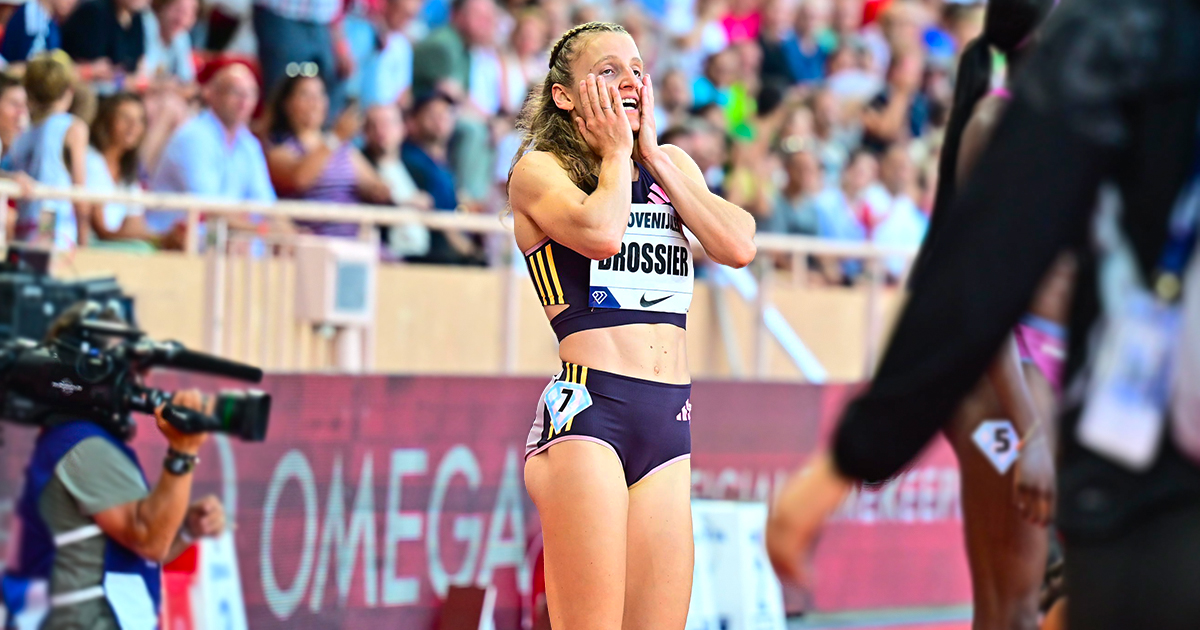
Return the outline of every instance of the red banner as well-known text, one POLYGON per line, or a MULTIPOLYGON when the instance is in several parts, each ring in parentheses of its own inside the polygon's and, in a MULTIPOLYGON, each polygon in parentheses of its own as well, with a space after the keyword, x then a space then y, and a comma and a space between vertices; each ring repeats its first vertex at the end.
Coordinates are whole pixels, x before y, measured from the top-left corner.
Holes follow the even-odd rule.
MULTIPOLYGON (((223 438, 208 441, 197 474, 196 493, 218 493, 232 514, 250 628, 394 628, 433 629, 440 599, 452 583, 495 584, 498 590, 496 625, 501 630, 519 629, 523 604, 531 588, 538 521, 522 483, 523 449, 543 379, 283 375, 269 377, 263 387, 273 394, 272 424, 266 444, 246 444, 223 438)), ((939 441, 911 470, 879 491, 861 493, 849 500, 823 538, 817 562, 818 581, 812 605, 822 611, 955 604, 969 601, 969 579, 963 554, 957 466, 947 446, 939 441)), ((693 492, 702 498, 765 499, 822 439, 852 390, 841 386, 700 382, 693 389, 693 492)), ((32 434, 11 425, 5 427, 8 444, 0 452, 0 532, 19 489, 32 434)), ((166 447, 147 417, 135 444, 152 479, 166 447)), ((155 379, 156 387, 213 386, 212 380, 166 374, 155 379)))

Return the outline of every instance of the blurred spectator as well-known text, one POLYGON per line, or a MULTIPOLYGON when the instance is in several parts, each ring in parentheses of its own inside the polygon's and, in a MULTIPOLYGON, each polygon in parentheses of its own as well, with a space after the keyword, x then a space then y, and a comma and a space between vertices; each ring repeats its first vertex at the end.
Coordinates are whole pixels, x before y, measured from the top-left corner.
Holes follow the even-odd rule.
MULTIPOLYGON (((409 130, 401 149, 401 159, 418 186, 432 197, 434 209, 441 211, 456 211, 459 206, 455 175, 448 162, 450 140, 455 128, 455 109, 454 100, 438 91, 418 97, 409 116, 409 130)), ((426 256, 413 259, 420 262, 469 264, 481 261, 478 246, 470 237, 452 232, 434 232, 431 236, 430 253, 426 256)))
POLYGON ((550 39, 550 33, 546 13, 539 8, 534 7, 521 10, 518 15, 511 39, 509 52, 505 54, 503 60, 508 82, 508 99, 505 105, 505 111, 514 115, 519 112, 531 87, 541 84, 548 71, 548 59, 550 39))
MULTIPOLYGON (((330 105, 322 80, 316 77, 296 76, 287 78, 280 86, 271 106, 270 148, 267 153, 267 161, 272 180, 281 197, 337 203, 391 203, 391 192, 361 153, 349 142, 360 134, 362 118, 357 106, 347 107, 337 118, 329 134, 322 132, 330 105)), ((325 236, 354 237, 358 235, 359 224, 322 221, 296 221, 297 226, 308 232, 325 236)))
MULTIPOLYGON (((139 150, 146 131, 146 113, 139 97, 129 93, 119 93, 101 101, 97 116, 91 127, 91 144, 87 153, 87 190, 100 193, 132 193, 141 191, 140 178, 139 150)), ((184 241, 176 235, 161 239, 150 231, 145 221, 143 206, 116 202, 107 202, 92 210, 90 227, 95 238, 91 246, 148 252, 154 250, 157 243, 166 249, 181 249, 184 241)))
MULTIPOLYGON (((928 219, 919 209, 916 203, 917 174, 907 147, 899 143, 892 146, 883 157, 880 163, 880 184, 875 185, 868 195, 873 213, 865 227, 871 241, 880 246, 905 247, 915 249, 920 246, 928 227, 928 219)), ((899 279, 908 267, 905 258, 892 258, 883 261, 891 279, 899 279)))
MULTIPOLYGON (((866 197, 867 191, 877 178, 878 162, 871 153, 860 149, 851 155, 841 177, 839 187, 827 189, 816 198, 819 236, 842 240, 864 241, 870 239, 865 226, 871 225, 873 212, 866 197)), ((849 283, 858 277, 862 269, 862 261, 846 260, 839 264, 827 260, 822 263, 826 278, 835 283, 849 283)))
POLYGON ((729 0, 728 11, 720 20, 730 44, 756 40, 759 36, 762 19, 761 5, 763 0, 729 0))
POLYGON ((929 119, 928 99, 920 90, 924 72, 924 56, 917 52, 904 52, 895 54, 889 67, 886 86, 868 105, 863 115, 863 146, 882 154, 894 142, 919 137, 923 134, 929 119))
POLYGON ((341 28, 335 21, 342 12, 343 0, 253 0, 253 26, 258 45, 258 56, 266 89, 272 93, 285 78, 294 77, 303 72, 308 76, 319 76, 325 82, 325 91, 336 108, 340 108, 343 100, 339 78, 350 75, 352 70, 349 49, 343 45, 341 28), (315 64, 315 71, 304 71, 311 64, 315 64))
POLYGON ((827 89, 840 100, 855 103, 865 103, 878 93, 884 84, 871 70, 872 64, 869 51, 860 44, 850 43, 835 50, 828 59, 828 68, 829 74, 826 84, 827 89))
POLYGON ((983 32, 985 8, 986 4, 982 2, 953 2, 946 3, 944 20, 947 31, 956 44, 957 52, 961 52, 962 48, 969 42, 979 37, 983 32))
POLYGON ((831 39, 833 47, 838 49, 851 47, 855 40, 859 39, 859 30, 863 23, 864 5, 863 0, 833 0, 831 39))
MULTIPOLYGON (((364 128, 364 154, 391 192, 391 202, 409 209, 430 210, 433 206, 433 199, 429 194, 419 189, 400 159, 400 146, 404 139, 405 132, 399 107, 395 104, 370 106, 366 113, 364 128)), ((405 224, 383 228, 384 243, 395 258, 422 257, 429 254, 430 234, 428 228, 418 224, 405 224)))
MULTIPOLYGON (((259 101, 259 86, 252 71, 244 62, 220 59, 209 63, 201 73, 202 92, 207 108, 177 129, 170 139, 150 180, 150 188, 157 192, 191 193, 206 197, 243 201, 271 202, 276 199, 261 145, 247 127, 259 101)), ((178 211, 152 211, 147 212, 147 223, 158 234, 184 230, 185 213, 178 211)))
POLYGON ((74 59, 84 62, 99 62, 90 74, 91 80, 121 79, 121 75, 135 74, 146 51, 147 31, 144 18, 149 0, 88 0, 79 5, 63 25, 63 49, 74 59))
POLYGON ((183 84, 193 83, 196 79, 195 67, 193 62, 190 32, 196 23, 199 4, 198 0, 151 0, 152 12, 144 13, 146 32, 144 71, 153 79, 170 79, 183 84))
POLYGON ((824 187, 820 163, 811 151, 799 150, 785 154, 783 162, 787 177, 785 186, 775 194, 770 221, 759 225, 759 229, 765 232, 771 232, 810 236, 817 236, 820 232, 816 199, 824 187))
POLYGON ((703 72, 706 61, 710 56, 728 48, 729 40, 719 18, 726 12, 726 0, 673 0, 668 4, 666 28, 673 52, 668 60, 671 65, 680 69, 690 78, 698 76, 703 72))
POLYGON ((927 11, 915 0, 891 0, 882 11, 878 21, 863 29, 863 43, 870 51, 877 72, 890 66, 893 51, 924 51, 925 47, 924 32, 928 22, 927 11))
POLYGON ((675 68, 668 70, 661 79, 654 78, 656 107, 655 120, 657 129, 663 130, 682 125, 688 120, 693 104, 693 94, 687 78, 681 70, 675 68))
POLYGON ((28 124, 29 112, 26 92, 24 87, 18 79, 6 74, 0 74, 0 157, 0 168, 7 168, 7 157, 16 139, 22 132, 28 124))
POLYGON ((478 46, 492 46, 495 37, 497 8, 494 0, 455 0, 450 23, 434 30, 414 49, 414 63, 413 88, 415 93, 426 94, 438 89, 458 101, 465 96, 470 86, 472 48, 478 46))
POLYGON ((735 138, 731 152, 730 170, 724 181, 724 195, 727 200, 749 212, 760 225, 769 222, 774 194, 774 186, 771 180, 766 157, 766 144, 747 135, 735 138))
POLYGON ((382 44, 371 76, 367 78, 363 86, 363 100, 367 105, 382 104, 398 105, 410 94, 413 78, 413 43, 409 30, 420 9, 421 0, 385 0, 380 38, 382 44))
POLYGON ((733 84, 737 79, 740 60, 734 48, 726 48, 709 57, 705 64, 704 74, 696 78, 693 84, 693 107, 701 108, 714 103, 724 109, 731 104, 733 97, 733 84))
MULTIPOLYGON (((62 51, 55 51, 35 57, 28 63, 23 81, 27 92, 31 118, 31 126, 17 138, 8 156, 14 170, 23 171, 41 184, 55 187, 86 186, 86 156, 88 145, 88 129, 85 123, 68 112, 74 98, 73 86, 76 80, 74 65, 62 51)), ((60 199, 22 200, 17 204, 18 214, 15 237, 26 242, 46 239, 58 250, 87 244, 88 205, 60 199)))
POLYGON ((456 178, 465 195, 476 201, 485 199, 491 191, 492 160, 494 156, 490 142, 490 133, 486 117, 499 112, 502 104, 501 73, 495 46, 497 26, 497 7, 494 0, 454 0, 450 23, 433 31, 414 51, 413 91, 417 94, 427 94, 435 90, 449 96, 462 106, 455 129, 453 146, 450 156, 456 178))
MULTIPOLYGON (((4 27, 15 13, 24 6, 27 0, 2 0, 0 3, 0 39, 3 39, 4 27)), ((0 62, 0 66, 2 66, 3 62, 0 62)))
POLYGON ((0 55, 8 64, 21 63, 43 53, 62 48, 62 34, 61 25, 75 9, 78 0, 27 0, 19 9, 12 13, 5 25, 3 41, 0 45, 0 55))
POLYGON ((799 7, 793 8, 793 0, 769 0, 764 11, 763 25, 759 40, 763 53, 762 82, 776 81, 791 84, 811 83, 824 78, 827 54, 818 41, 818 30, 820 22, 818 0, 800 0, 799 7))
POLYGON ((842 123, 842 113, 835 97, 831 91, 819 90, 813 94, 810 107, 813 114, 813 129, 816 146, 815 151, 825 173, 827 182, 833 183, 840 180, 841 173, 849 157, 850 151, 858 142, 855 132, 842 123))

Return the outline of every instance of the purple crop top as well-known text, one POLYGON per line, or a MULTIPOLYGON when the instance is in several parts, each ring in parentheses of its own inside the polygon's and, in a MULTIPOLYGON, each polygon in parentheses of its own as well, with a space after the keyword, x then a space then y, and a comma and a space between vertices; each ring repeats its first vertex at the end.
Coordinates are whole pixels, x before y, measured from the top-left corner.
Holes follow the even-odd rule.
MULTIPOLYGON (((652 324, 663 323, 686 329, 686 312, 669 312, 621 308, 616 299, 630 300, 632 295, 644 308, 654 308, 672 298, 682 304, 682 291, 654 288, 643 291, 639 288, 594 286, 591 275, 592 260, 548 237, 524 253, 531 279, 543 306, 564 305, 569 306, 551 320, 551 325, 559 341, 578 331, 644 323, 652 324)), ((671 207, 669 212, 632 212, 620 254, 599 263, 599 269, 618 268, 629 273, 642 272, 649 276, 659 276, 677 284, 687 282, 686 300, 690 303, 692 264, 690 250, 684 245, 674 245, 661 238, 648 237, 637 243, 641 228, 677 233, 682 240, 682 225, 671 207)), ((639 180, 632 182, 632 204, 669 205, 669 198, 645 168, 638 164, 639 180)))

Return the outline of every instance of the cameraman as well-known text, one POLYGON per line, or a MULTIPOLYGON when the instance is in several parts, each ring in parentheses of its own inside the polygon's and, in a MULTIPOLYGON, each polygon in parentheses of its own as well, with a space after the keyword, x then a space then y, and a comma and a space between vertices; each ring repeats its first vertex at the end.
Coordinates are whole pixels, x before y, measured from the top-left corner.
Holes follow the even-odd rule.
MULTIPOLYGON (((39 435, 27 474, 26 485, 15 511, 13 558, 2 583, 12 628, 66 629, 157 628, 160 597, 160 564, 171 561, 200 537, 220 535, 225 527, 224 509, 218 499, 210 495, 189 505, 194 469, 200 447, 208 435, 179 433, 164 417, 170 410, 163 404, 154 412, 158 427, 170 445, 159 480, 151 490, 134 451, 102 426, 90 421, 67 419, 49 425, 39 435)), ((171 406, 210 413, 213 403, 194 390, 176 393, 171 406)))

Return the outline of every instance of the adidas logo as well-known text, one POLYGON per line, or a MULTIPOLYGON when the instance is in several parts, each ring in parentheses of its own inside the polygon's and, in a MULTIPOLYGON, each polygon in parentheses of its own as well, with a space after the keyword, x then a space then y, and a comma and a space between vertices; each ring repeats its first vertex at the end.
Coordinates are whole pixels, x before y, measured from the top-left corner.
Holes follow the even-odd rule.
POLYGON ((689 398, 685 403, 680 412, 677 416, 675 420, 683 422, 690 422, 691 418, 691 414, 692 406, 689 398))

